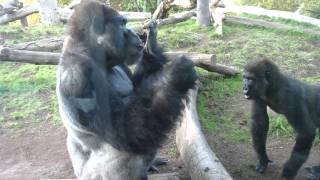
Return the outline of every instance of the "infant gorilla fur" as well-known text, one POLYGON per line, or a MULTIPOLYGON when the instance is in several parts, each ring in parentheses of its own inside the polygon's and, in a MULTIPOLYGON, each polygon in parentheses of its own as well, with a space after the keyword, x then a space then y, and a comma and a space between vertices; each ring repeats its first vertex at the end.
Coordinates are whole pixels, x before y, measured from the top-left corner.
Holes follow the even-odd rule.
POLYGON ((67 146, 76 177, 80 179, 93 179, 132 180, 147 179, 147 172, 154 160, 155 155, 165 139, 168 132, 173 128, 184 108, 183 101, 187 99, 188 91, 194 87, 197 76, 191 61, 183 56, 169 62, 157 44, 155 29, 155 23, 151 23, 148 29, 145 47, 139 37, 131 30, 126 27, 126 19, 113 9, 93 0, 83 1, 77 6, 68 22, 67 36, 64 43, 57 74, 57 92, 60 115, 68 133, 67 146), (138 61, 135 72, 132 74, 127 64, 135 63, 138 61))

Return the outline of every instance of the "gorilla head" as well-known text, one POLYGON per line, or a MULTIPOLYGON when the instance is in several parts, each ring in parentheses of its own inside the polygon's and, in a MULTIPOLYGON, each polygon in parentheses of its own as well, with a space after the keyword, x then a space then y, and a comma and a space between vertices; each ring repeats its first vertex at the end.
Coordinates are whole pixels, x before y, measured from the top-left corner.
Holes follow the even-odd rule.
POLYGON ((269 91, 276 85, 277 81, 277 77, 279 77, 279 70, 277 66, 272 62, 265 58, 259 58, 259 60, 248 63, 245 67, 243 78, 243 92, 245 96, 246 99, 254 99, 260 97, 264 97, 268 91, 269 91))
POLYGON ((83 42, 88 51, 94 56, 96 55, 101 57, 100 52, 104 51, 105 59, 107 59, 107 67, 112 67, 115 65, 121 64, 125 62, 131 64, 139 60, 142 56, 143 43, 136 34, 126 27, 127 19, 119 14, 117 11, 96 1, 86 0, 88 1, 82 1, 80 5, 76 7, 68 23, 68 30, 67 34, 77 41, 79 42, 83 42))

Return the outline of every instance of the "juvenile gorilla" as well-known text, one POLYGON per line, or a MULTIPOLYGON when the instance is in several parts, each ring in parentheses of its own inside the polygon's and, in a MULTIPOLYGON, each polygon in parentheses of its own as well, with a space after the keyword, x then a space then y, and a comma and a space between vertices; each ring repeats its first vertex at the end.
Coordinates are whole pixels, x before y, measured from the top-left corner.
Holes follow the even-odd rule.
MULTIPOLYGON (((307 159, 315 137, 316 131, 320 124, 320 86, 309 85, 289 77, 281 73, 275 64, 265 58, 259 59, 249 63, 245 66, 244 77, 244 83, 243 92, 246 98, 252 100, 252 121, 251 132, 254 148, 258 157, 258 163, 255 169, 262 174, 270 161, 266 152, 266 141, 269 123, 269 119, 267 113, 267 105, 276 112, 284 115, 297 134, 296 137, 296 142, 290 157, 288 161, 284 165, 282 176, 289 179, 294 177, 301 166, 307 159)), ((320 178, 318 167, 312 167, 310 170, 310 178, 315 177, 320 178)))
POLYGON ((132 180, 147 179, 147 172, 153 161, 157 150, 165 139, 168 131, 172 128, 179 117, 183 108, 183 101, 187 96, 188 90, 194 87, 197 77, 191 61, 183 57, 169 63, 157 45, 153 22, 148 28, 146 46, 143 50, 143 44, 137 35, 126 27, 126 19, 120 15, 114 10, 95 1, 87 0, 80 3, 76 8, 68 23, 68 31, 58 69, 57 78, 57 92, 60 114, 68 133, 67 146, 76 176, 81 179, 93 179, 132 180), (130 64, 139 61, 135 73, 131 74, 130 70, 124 63, 130 64))

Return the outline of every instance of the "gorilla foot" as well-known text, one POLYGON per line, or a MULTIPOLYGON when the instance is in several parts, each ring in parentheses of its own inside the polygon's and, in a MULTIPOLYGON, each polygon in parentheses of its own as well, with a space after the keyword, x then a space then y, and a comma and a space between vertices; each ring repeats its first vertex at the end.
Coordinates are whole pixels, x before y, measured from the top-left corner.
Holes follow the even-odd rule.
POLYGON ((149 168, 149 171, 151 171, 159 173, 159 168, 158 170, 157 166, 165 165, 169 162, 168 161, 166 158, 158 157, 156 158, 154 159, 156 160, 154 160, 149 168))
POLYGON ((262 162, 264 163, 258 162, 255 169, 255 170, 260 173, 264 173, 269 163, 273 163, 272 162, 271 160, 267 160, 267 162, 262 162))
POLYGON ((308 173, 306 177, 307 180, 320 180, 320 166, 313 166, 312 167, 308 167, 305 169, 309 172, 308 173))

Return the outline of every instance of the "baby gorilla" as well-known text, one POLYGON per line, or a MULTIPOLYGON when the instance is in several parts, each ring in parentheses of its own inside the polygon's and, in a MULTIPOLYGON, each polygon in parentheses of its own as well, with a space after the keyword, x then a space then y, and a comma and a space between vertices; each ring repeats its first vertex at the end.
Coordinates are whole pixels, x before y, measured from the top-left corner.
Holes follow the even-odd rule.
MULTIPOLYGON (((320 86, 309 85, 289 77, 281 73, 277 66, 272 62, 264 58, 248 63, 245 67, 244 76, 244 83, 243 92, 246 98, 252 100, 252 121, 251 132, 254 148, 258 157, 258 162, 256 169, 258 172, 263 173, 267 167, 268 163, 271 162, 268 157, 266 151, 266 141, 269 124, 269 120, 267 112, 267 105, 276 112, 284 115, 287 119, 289 123, 297 133, 296 140, 293 150, 289 159, 284 165, 282 176, 288 179, 292 178, 296 175, 298 170, 307 159, 316 133, 316 129, 320 126, 320 86)), ((319 179, 320 175, 319 167, 312 167, 310 170, 310 179, 314 178, 319 179)))
POLYGON ((147 29, 147 37, 145 48, 137 35, 126 27, 126 19, 113 9, 93 0, 87 0, 80 3, 76 8, 68 23, 68 35, 65 40, 57 74, 57 92, 60 115, 68 133, 67 146, 76 176, 80 179, 127 180, 147 179, 147 171, 153 163, 156 152, 166 138, 168 131, 173 128, 184 108, 183 102, 187 97, 188 91, 194 87, 197 77, 191 61, 183 57, 178 58, 170 63, 157 44, 154 22, 147 29), (127 65, 138 61, 136 71, 132 74, 127 65))

